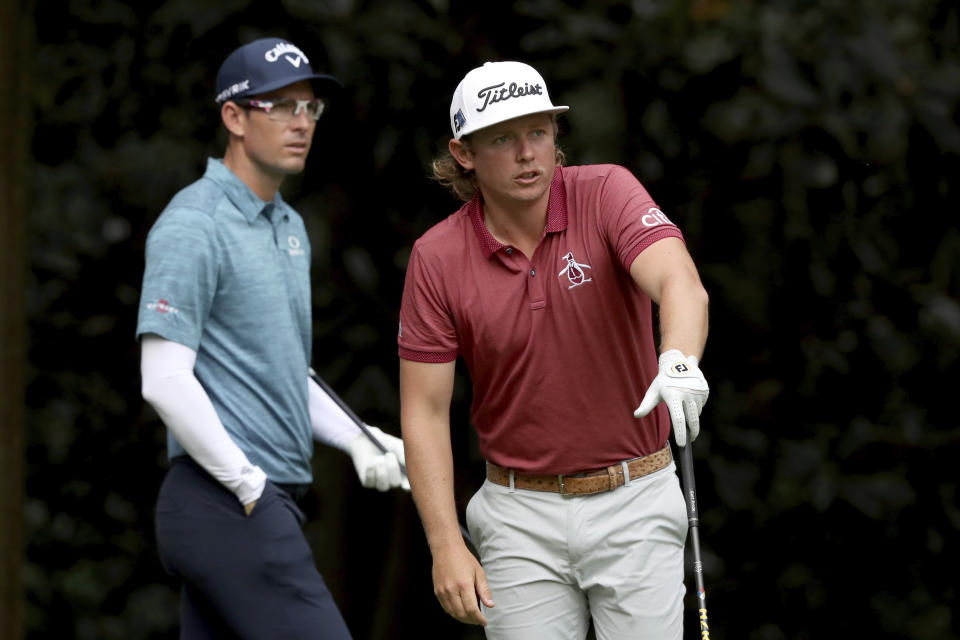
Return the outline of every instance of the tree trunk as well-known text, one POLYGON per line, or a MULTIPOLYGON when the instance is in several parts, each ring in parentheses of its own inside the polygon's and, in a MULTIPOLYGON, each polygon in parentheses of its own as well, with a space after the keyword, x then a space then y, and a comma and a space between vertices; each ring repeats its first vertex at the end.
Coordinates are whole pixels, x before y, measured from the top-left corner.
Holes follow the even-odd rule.
POLYGON ((26 214, 30 109, 28 85, 32 50, 32 3, 27 0, 0 1, 0 86, 4 97, 0 102, 0 240, 0 640, 18 640, 23 637, 23 596, 21 574, 23 551, 22 531, 24 459, 23 433, 24 401, 24 373, 26 353, 24 286, 25 279, 24 222, 26 214))

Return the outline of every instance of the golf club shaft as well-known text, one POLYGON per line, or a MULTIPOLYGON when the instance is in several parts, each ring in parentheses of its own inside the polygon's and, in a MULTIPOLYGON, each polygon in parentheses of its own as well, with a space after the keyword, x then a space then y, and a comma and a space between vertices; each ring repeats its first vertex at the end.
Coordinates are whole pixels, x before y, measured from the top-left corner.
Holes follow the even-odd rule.
MULTIPOLYGON (((339 397, 329 384, 325 381, 311 368, 309 372, 311 379, 319 385, 327 394, 344 412, 357 426, 364 434, 377 448, 383 454, 389 453, 386 448, 367 427, 357 414, 339 397)), ((464 525, 459 524, 460 532, 471 551, 479 558, 472 540, 468 531, 464 525)), ((401 473, 405 476, 407 476, 405 465, 399 462, 401 473)))
POLYGON ((680 448, 680 470, 688 514, 689 529, 694 558, 694 569, 698 603, 698 614, 701 636, 701 640, 709 640, 709 628, 707 614, 706 599, 699 539, 699 522, 692 453, 692 443, 688 442, 686 446, 680 448))

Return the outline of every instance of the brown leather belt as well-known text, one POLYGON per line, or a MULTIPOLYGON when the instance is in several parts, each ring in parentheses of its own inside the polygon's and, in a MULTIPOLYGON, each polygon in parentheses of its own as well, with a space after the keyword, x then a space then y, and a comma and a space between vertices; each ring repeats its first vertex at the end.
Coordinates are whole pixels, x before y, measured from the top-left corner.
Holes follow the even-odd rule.
MULTIPOLYGON (((514 472, 513 488, 558 493, 565 496, 572 495, 589 495, 614 490, 625 483, 623 464, 619 463, 605 468, 572 474, 548 475, 537 475, 514 472)), ((671 450, 669 444, 662 449, 649 455, 625 461, 630 479, 636 479, 667 467, 672 459, 671 450)), ((499 485, 511 486, 509 469, 497 465, 488 461, 486 464, 488 480, 499 485)))

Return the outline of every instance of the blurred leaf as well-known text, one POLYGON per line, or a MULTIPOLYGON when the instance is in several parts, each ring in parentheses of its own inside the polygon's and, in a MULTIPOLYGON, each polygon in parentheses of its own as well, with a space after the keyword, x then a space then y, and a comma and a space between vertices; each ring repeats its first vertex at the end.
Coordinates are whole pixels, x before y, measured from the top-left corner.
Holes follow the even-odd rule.
POLYGON ((914 502, 916 498, 914 490, 902 475, 891 472, 874 474, 870 476, 856 477, 851 476, 844 479, 839 489, 840 496, 872 520, 893 520, 901 510, 914 502))

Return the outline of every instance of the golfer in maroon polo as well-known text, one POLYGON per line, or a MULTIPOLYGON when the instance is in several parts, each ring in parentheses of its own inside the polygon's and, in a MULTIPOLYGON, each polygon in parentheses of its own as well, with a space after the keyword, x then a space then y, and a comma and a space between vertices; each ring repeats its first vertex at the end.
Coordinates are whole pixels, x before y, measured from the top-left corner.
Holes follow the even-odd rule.
POLYGON ((447 613, 464 622, 485 625, 488 639, 584 638, 592 616, 598 638, 681 638, 686 511, 667 440, 673 427, 678 446, 697 436, 708 387, 698 366, 707 336, 707 296, 680 232, 628 170, 614 165, 562 167, 563 155, 556 145, 556 116, 568 108, 552 104, 540 73, 521 62, 488 63, 468 73, 454 93, 450 115, 453 135, 446 153, 434 162, 434 174, 467 203, 418 239, 410 257, 402 299, 399 339, 402 425, 410 482, 433 556, 435 592, 447 613), (482 568, 463 543, 455 511, 449 413, 457 355, 463 356, 473 383, 472 419, 487 466, 487 480, 467 505, 467 525, 481 556, 482 568), (659 306, 661 344, 659 360, 654 339, 651 301, 659 306))

